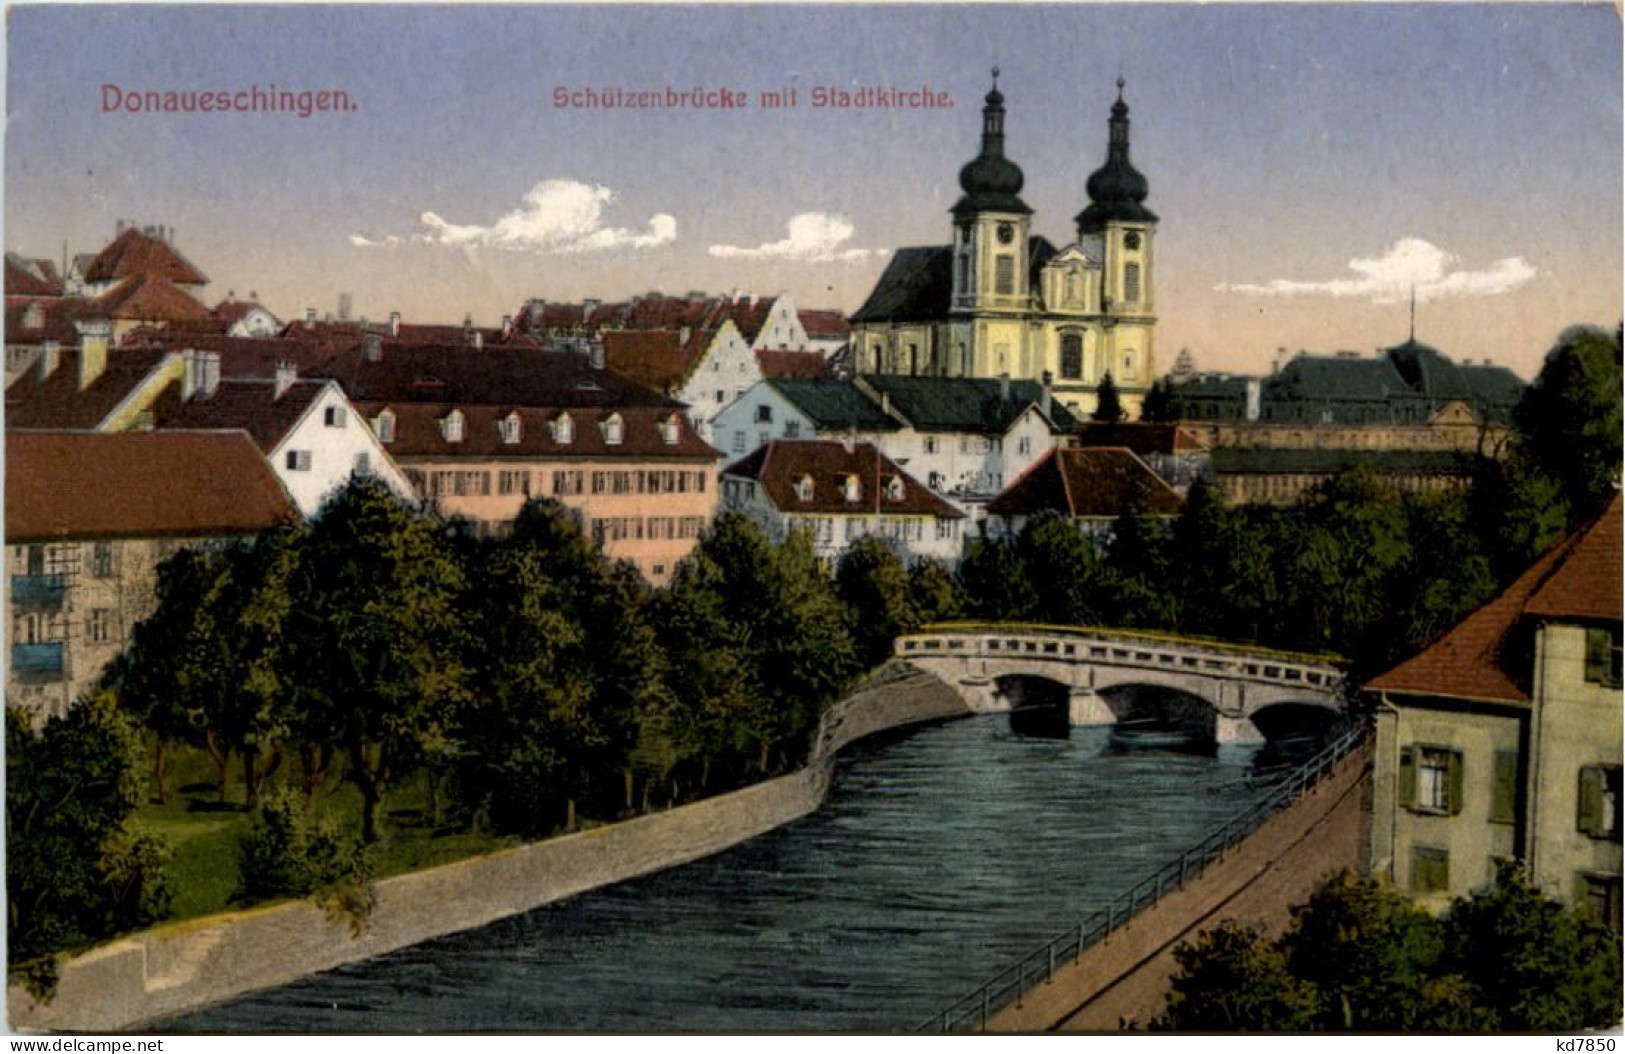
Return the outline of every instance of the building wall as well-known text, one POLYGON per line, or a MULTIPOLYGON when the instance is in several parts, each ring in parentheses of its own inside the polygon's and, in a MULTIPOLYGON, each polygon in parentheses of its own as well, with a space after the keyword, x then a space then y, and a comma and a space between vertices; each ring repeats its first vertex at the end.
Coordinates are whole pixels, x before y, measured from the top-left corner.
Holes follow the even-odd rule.
POLYGON ((725 408, 762 380, 760 366, 753 351, 730 319, 721 327, 685 385, 674 397, 689 405, 688 415, 700 437, 711 442, 715 418, 725 408))
POLYGON ((612 558, 630 560, 653 585, 664 585, 714 518, 718 503, 717 466, 710 461, 636 459, 570 460, 496 460, 402 458, 402 466, 427 505, 446 517, 462 517, 496 529, 510 524, 529 496, 554 498, 581 513, 584 531, 612 558))
POLYGON ((362 415, 354 409, 337 384, 330 381, 299 423, 267 455, 269 463, 303 517, 314 516, 324 501, 358 472, 376 478, 404 500, 414 503, 419 499, 411 484, 383 447, 362 415))
MULTIPOLYGON (((1217 472, 1214 476, 1216 488, 1228 504, 1265 504, 1288 505, 1294 503, 1308 490, 1331 479, 1331 473, 1251 473, 1217 472)), ((1381 476, 1384 481, 1402 491, 1410 493, 1437 493, 1467 486, 1468 480, 1465 476, 1383 472, 1381 476)))
POLYGON ((926 515, 895 515, 872 512, 847 514, 821 513, 798 514, 782 511, 769 500, 762 487, 755 480, 723 476, 723 504, 727 510, 741 512, 757 524, 771 541, 782 541, 793 531, 807 532, 816 555, 832 567, 856 541, 876 534, 892 542, 902 559, 928 558, 958 563, 968 520, 943 518, 926 515))
POLYGON ((1200 438, 1208 448, 1350 449, 1457 450, 1467 451, 1498 450, 1504 445, 1509 430, 1502 426, 1463 423, 1458 419, 1445 419, 1433 423, 1412 425, 1333 425, 1299 424, 1292 425, 1227 421, 1181 420, 1180 427, 1200 438))

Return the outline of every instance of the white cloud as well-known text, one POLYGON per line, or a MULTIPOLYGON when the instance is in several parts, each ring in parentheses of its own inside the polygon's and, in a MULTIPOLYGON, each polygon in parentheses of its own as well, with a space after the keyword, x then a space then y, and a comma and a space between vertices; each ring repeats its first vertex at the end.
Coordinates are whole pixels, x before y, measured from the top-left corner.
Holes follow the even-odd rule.
POLYGON ((709 254, 718 258, 787 260, 802 262, 853 262, 883 251, 844 247, 856 233, 853 224, 843 217, 824 213, 808 212, 792 216, 786 224, 787 238, 752 248, 716 244, 709 248, 709 254))
POLYGON ((615 200, 615 193, 607 187, 560 179, 541 180, 524 195, 519 206, 487 226, 451 223, 431 210, 420 215, 421 230, 407 238, 393 235, 379 239, 353 233, 349 241, 358 247, 395 247, 406 243, 463 248, 493 248, 542 254, 569 254, 615 250, 631 250, 655 248, 675 241, 677 225, 674 216, 662 213, 651 216, 642 230, 605 226, 604 210, 615 200))
POLYGON ((1348 266, 1355 276, 1319 281, 1280 279, 1260 284, 1219 284, 1216 291, 1268 296, 1297 297, 1321 296, 1367 299, 1380 304, 1408 301, 1413 289, 1418 302, 1449 298, 1495 296, 1515 290, 1537 277, 1536 269, 1521 257, 1508 257, 1476 271, 1454 269, 1460 258, 1420 238, 1402 238, 1379 257, 1352 259, 1348 266))

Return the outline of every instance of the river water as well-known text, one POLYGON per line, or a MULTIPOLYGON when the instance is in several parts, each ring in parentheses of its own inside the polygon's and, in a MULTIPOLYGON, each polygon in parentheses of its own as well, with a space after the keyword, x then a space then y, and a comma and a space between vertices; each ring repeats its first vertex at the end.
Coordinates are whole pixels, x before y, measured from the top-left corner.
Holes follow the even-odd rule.
POLYGON ((158 1024, 159 1031, 290 1032, 508 1031, 545 1032, 897 1030, 911 1027, 1115 896, 1263 794, 1243 781, 1252 752, 1227 746, 1216 757, 1160 752, 1113 753, 1105 729, 1077 729, 1066 739, 1016 735, 1007 716, 983 716, 918 727, 865 740, 842 753, 828 800, 814 815, 716 856, 190 1014, 158 1024))

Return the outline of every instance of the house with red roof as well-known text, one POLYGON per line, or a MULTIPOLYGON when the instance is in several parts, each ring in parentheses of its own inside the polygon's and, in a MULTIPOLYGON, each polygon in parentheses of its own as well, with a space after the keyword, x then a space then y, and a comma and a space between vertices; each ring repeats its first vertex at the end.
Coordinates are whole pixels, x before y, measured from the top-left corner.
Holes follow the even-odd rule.
POLYGON ((6 705, 26 709, 36 724, 63 715, 125 647, 136 624, 154 609, 158 564, 181 547, 226 543, 296 520, 299 513, 249 435, 240 431, 164 433, 8 432, 6 436, 5 510, 8 574, 6 590, 6 705))
POLYGON ((282 330, 284 324, 266 308, 258 302, 257 294, 251 292, 247 301, 236 300, 234 292, 213 308, 211 313, 221 325, 224 333, 236 337, 267 338, 277 336, 282 330))
POLYGON ((1621 683, 1621 499, 1617 493, 1599 516, 1551 549, 1513 583, 1420 652, 1364 685, 1377 704, 1371 867, 1428 908, 1441 909, 1451 898, 1487 886, 1502 861, 1518 861, 1548 895, 1593 911, 1617 930, 1621 923, 1621 829, 1622 704, 1621 683))
POLYGON ((781 540, 794 532, 806 532, 818 556, 833 566, 856 540, 874 534, 887 540, 903 558, 929 557, 956 563, 961 553, 966 515, 915 479, 872 444, 819 440, 772 440, 723 470, 723 504, 752 518, 770 539, 781 540))
POLYGON ((1136 504, 1142 515, 1166 520, 1177 516, 1184 505, 1179 495, 1135 454, 1124 447, 1054 448, 987 504, 988 530, 993 536, 1017 536, 1031 519, 1043 512, 1052 512, 1070 520, 1095 543, 1104 545, 1118 516, 1136 504))

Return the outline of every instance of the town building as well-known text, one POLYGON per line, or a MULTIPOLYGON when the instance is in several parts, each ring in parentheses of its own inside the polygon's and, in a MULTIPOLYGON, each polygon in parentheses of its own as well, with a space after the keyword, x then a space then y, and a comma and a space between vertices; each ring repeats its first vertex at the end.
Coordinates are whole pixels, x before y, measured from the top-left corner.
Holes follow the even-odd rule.
POLYGON ((1155 239, 1158 217, 1144 205, 1150 187, 1129 158, 1129 111, 1120 91, 1111 111, 1106 162, 1086 182, 1090 203, 1076 216, 1076 240, 1059 249, 1031 229, 1033 211, 1020 197, 1026 176, 1005 152, 1005 105, 996 80, 984 103, 981 153, 959 172, 963 197, 952 207, 951 244, 897 249, 866 302, 852 317, 852 349, 857 373, 1040 380, 1047 374, 1055 378, 1055 397, 1075 413, 1093 412, 1098 386, 1110 374, 1126 410, 1137 416, 1144 395, 1155 377, 1155 239))
POLYGON ((1073 522, 1082 533, 1100 547, 1110 540, 1112 526, 1121 514, 1132 509, 1142 516, 1169 519, 1178 515, 1183 505, 1179 495, 1130 450, 1119 447, 1056 448, 987 504, 987 532, 992 537, 1016 538, 1034 517, 1049 511, 1073 522))
POLYGON ((44 720, 63 715, 126 645, 134 628, 154 608, 158 565, 179 547, 215 544, 248 537, 296 519, 298 513, 251 438, 243 432, 138 433, 8 432, 6 436, 7 671, 6 704, 28 710, 38 728, 44 720))
POLYGON ((1499 862, 1519 860, 1544 891, 1568 903, 1590 908, 1618 930, 1621 919, 1621 498, 1616 494, 1600 516, 1550 550, 1511 585, 1419 653, 1364 685, 1377 703, 1371 866, 1432 910, 1492 882, 1499 862))
POLYGON ((688 418, 699 435, 708 441, 712 438, 712 422, 719 411, 764 377, 759 355, 772 354, 782 357, 816 358, 803 352, 762 353, 753 349, 732 319, 724 318, 716 329, 607 329, 599 331, 607 367, 687 405, 688 418))
POLYGON ((1073 431, 1065 445, 1082 448, 1120 448, 1129 450, 1182 497, 1198 479, 1213 480, 1212 456, 1206 446, 1192 432, 1178 424, 1153 422, 1100 422, 1088 421, 1081 424, 1073 431))
POLYGON ((934 558, 956 563, 962 550, 965 514, 936 495, 871 444, 805 439, 770 441, 723 471, 723 502, 727 509, 745 514, 758 524, 770 539, 780 541, 793 532, 806 532, 818 557, 832 567, 855 541, 871 535, 885 538, 903 558, 934 558))
POLYGON ((257 294, 251 292, 247 301, 236 300, 234 292, 213 308, 212 313, 226 335, 247 338, 267 338, 280 335, 285 325, 271 312, 258 302, 257 294))

